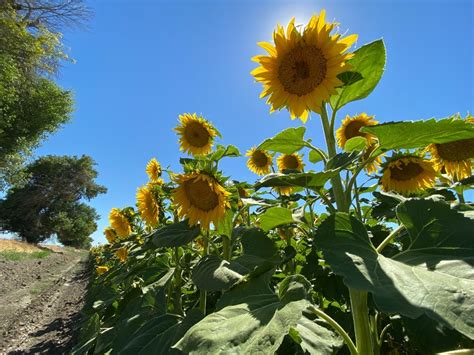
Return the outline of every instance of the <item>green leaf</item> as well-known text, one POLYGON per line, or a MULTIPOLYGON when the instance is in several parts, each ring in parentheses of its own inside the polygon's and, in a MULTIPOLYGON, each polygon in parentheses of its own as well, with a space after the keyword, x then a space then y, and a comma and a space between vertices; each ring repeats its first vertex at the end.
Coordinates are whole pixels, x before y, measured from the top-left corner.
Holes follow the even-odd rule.
POLYGON ((343 341, 341 337, 327 328, 324 322, 317 320, 313 321, 304 316, 299 320, 295 329, 297 332, 301 341, 299 344, 304 351, 309 354, 331 355, 337 353, 337 350, 342 347, 343 341))
POLYGON ((373 126, 368 126, 361 129, 362 132, 372 134, 378 138, 381 150, 423 148, 432 143, 444 143, 459 140, 470 139, 474 139, 474 125, 467 122, 465 120, 452 118, 446 118, 437 121, 433 119, 423 121, 391 122, 373 126))
POLYGON ((347 61, 350 66, 350 72, 342 73, 342 81, 347 84, 338 89, 337 95, 332 96, 330 102, 333 109, 337 110, 350 102, 367 97, 374 89, 380 80, 383 74, 385 65, 386 57, 384 42, 381 39, 365 45, 354 51, 354 57, 347 61))
POLYGON ((296 128, 289 128, 282 131, 273 137, 266 140, 259 145, 257 149, 263 150, 267 150, 287 154, 291 154, 299 150, 304 147, 306 143, 303 138, 305 133, 306 129, 305 127, 300 127, 296 128))
POLYGON ((327 181, 338 173, 335 169, 322 172, 314 173, 313 172, 299 173, 284 174, 280 173, 269 174, 265 176, 255 184, 255 190, 263 187, 290 186, 298 186, 313 189, 318 189, 324 186, 327 181))
POLYGON ((209 315, 192 327, 174 347, 187 354, 213 354, 221 353, 256 354, 271 354, 275 353, 290 329, 295 327, 303 312, 310 304, 306 299, 286 301, 280 299, 273 293, 249 295, 244 303, 229 306, 209 315))
POLYGON ((192 241, 199 235, 200 231, 199 226, 190 227, 187 220, 176 223, 170 224, 162 227, 156 230, 151 236, 153 243, 156 247, 175 247, 185 245, 192 241))
POLYGON ((397 208, 397 215, 407 229, 410 237, 409 248, 391 259, 377 253, 370 241, 364 225, 355 218, 344 213, 338 213, 327 218, 321 225, 316 234, 316 242, 322 248, 326 259, 331 265, 335 273, 344 277, 345 283, 350 287, 371 292, 375 302, 381 310, 390 313, 399 313, 413 319, 424 314, 455 329, 470 338, 474 338, 474 275, 471 268, 474 263, 474 239, 471 234, 474 229, 474 219, 468 218, 462 213, 453 210, 446 204, 440 201, 416 199, 403 201, 397 208))
POLYGON ((241 232, 241 241, 243 249, 243 253, 248 255, 252 255, 260 257, 264 259, 271 259, 277 253, 277 249, 274 242, 261 230, 256 228, 247 228, 241 232))
POLYGON ((350 152, 354 151, 359 152, 365 149, 366 147, 367 142, 366 138, 358 136, 357 136, 350 139, 345 143, 344 148, 345 152, 350 152))
POLYGON ((326 167, 327 170, 333 170, 331 169, 338 170, 343 169, 347 167, 357 160, 359 156, 359 152, 342 152, 344 153, 339 153, 337 154, 328 161, 326 167))
POLYGON ((293 218, 291 210, 283 207, 273 207, 268 209, 263 213, 259 217, 261 227, 264 231, 268 231, 273 228, 277 226, 285 224, 294 223, 295 221, 293 218))
POLYGON ((210 159, 216 161, 217 161, 224 157, 237 157, 241 156, 240 152, 237 147, 236 147, 232 145, 225 146, 221 145, 217 145, 216 150, 212 153, 209 154, 210 159))
POLYGON ((229 238, 232 236, 233 226, 233 219, 234 213, 232 209, 228 209, 223 219, 219 221, 219 223, 217 227, 217 231, 219 235, 225 236, 229 238))
POLYGON ((323 160, 321 156, 318 152, 314 150, 310 150, 308 160, 312 163, 316 163, 323 160))
POLYGON ((193 282, 199 289, 209 291, 221 291, 230 288, 233 284, 242 279, 243 276, 229 268, 229 262, 225 260, 222 260, 218 257, 213 255, 209 255, 204 258, 193 268, 192 277, 193 282))

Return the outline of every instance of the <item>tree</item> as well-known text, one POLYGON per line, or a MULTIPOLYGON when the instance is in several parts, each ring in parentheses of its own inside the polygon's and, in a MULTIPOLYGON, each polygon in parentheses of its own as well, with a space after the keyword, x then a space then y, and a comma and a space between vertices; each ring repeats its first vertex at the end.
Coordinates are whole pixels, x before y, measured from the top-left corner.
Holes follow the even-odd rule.
POLYGON ((26 167, 25 171, 26 179, 25 183, 9 189, 4 199, 0 201, 0 231, 13 232, 26 242, 37 243, 56 235, 65 245, 86 246, 90 241, 89 235, 93 233, 97 227, 95 222, 98 218, 96 211, 81 201, 91 199, 102 193, 106 193, 106 188, 96 183, 97 172, 94 168, 95 163, 91 157, 87 156, 78 157, 60 156, 46 156, 38 159, 26 167))

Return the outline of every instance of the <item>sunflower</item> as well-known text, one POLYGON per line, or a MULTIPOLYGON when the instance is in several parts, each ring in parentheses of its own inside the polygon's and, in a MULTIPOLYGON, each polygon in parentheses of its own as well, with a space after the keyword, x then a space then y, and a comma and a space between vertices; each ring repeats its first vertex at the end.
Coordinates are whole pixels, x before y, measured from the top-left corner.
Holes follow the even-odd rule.
POLYGON ((368 143, 369 144, 374 141, 375 137, 369 134, 365 133, 359 131, 362 127, 374 125, 378 124, 378 121, 374 120, 374 116, 369 116, 365 113, 361 113, 361 114, 351 117, 348 114, 343 121, 341 126, 336 132, 336 136, 339 147, 343 148, 348 140, 357 136, 366 138, 368 143))
POLYGON ((152 158, 148 163, 146 167, 146 172, 148 175, 151 181, 155 181, 158 180, 161 175, 162 171, 161 166, 157 160, 155 159, 157 158, 152 158))
POLYGON ((101 275, 109 271, 109 267, 105 266, 98 266, 97 268, 96 266, 96 271, 98 275, 101 275))
POLYGON ((143 186, 138 189, 136 194, 137 204, 138 210, 143 220, 148 225, 153 227, 158 224, 158 215, 159 207, 153 195, 153 194, 147 186, 143 186))
POLYGON ((385 191, 394 191, 404 195, 408 195, 412 193, 417 192, 426 188, 430 188, 434 186, 436 174, 436 170, 431 162, 420 157, 411 155, 394 156, 383 164, 383 175, 381 179, 382 189, 385 191))
POLYGON ((320 114, 323 101, 328 101, 331 95, 336 94, 336 88, 344 83, 336 76, 350 69, 345 62, 354 55, 346 52, 356 40, 358 35, 351 35, 341 39, 341 34, 330 34, 338 23, 325 23, 325 12, 323 9, 319 15, 314 15, 301 33, 295 26, 293 17, 286 30, 279 24, 273 34, 274 45, 267 42, 260 42, 259 45, 268 52, 268 55, 258 55, 251 59, 261 65, 251 72, 256 80, 263 84, 263 91, 259 97, 263 98, 268 96, 267 103, 271 105, 271 112, 285 107, 289 110, 292 120, 298 117, 305 123, 311 110, 320 114))
POLYGON ((178 207, 178 216, 189 218, 190 225, 194 225, 199 222, 203 228, 208 230, 211 222, 216 226, 223 217, 229 204, 228 200, 229 192, 224 189, 215 178, 200 172, 193 172, 173 177, 179 186, 173 192, 172 197, 174 202, 178 207))
MULTIPOLYGON (((431 153, 431 160, 434 164, 436 169, 440 171, 444 170, 449 177, 457 181, 471 176, 472 172, 472 165, 471 161, 474 157, 474 138, 461 140, 439 144, 431 144, 425 149, 431 153)), ((474 124, 474 118, 469 115, 466 119, 467 122, 474 124)))
POLYGON ((114 208, 110 211, 109 218, 109 222, 111 226, 115 231, 117 235, 119 238, 123 238, 128 237, 131 233, 131 227, 129 222, 126 216, 122 213, 120 209, 116 208, 114 208))
POLYGON ((115 253, 115 254, 119 259, 122 263, 126 261, 128 254, 128 250, 124 247, 120 247, 122 248, 117 249, 115 253))
POLYGON ((195 113, 191 114, 186 113, 179 116, 180 125, 175 128, 175 130, 180 136, 179 141, 181 150, 193 155, 201 155, 208 154, 211 150, 214 138, 217 136, 217 132, 211 124, 202 117, 198 117, 195 113))
MULTIPOLYGON (((365 165, 364 169, 365 169, 368 174, 371 174, 376 173, 382 163, 382 160, 381 155, 378 155, 373 161, 365 165)), ((362 156, 362 160, 365 161, 370 158, 371 153, 377 148, 377 144, 370 144, 366 149, 363 155, 362 156)))
POLYGON ((293 187, 289 186, 280 186, 272 188, 277 191, 280 195, 289 196, 293 191, 293 187))
POLYGON ((298 153, 294 153, 290 154, 281 154, 277 159, 277 164, 279 171, 290 170, 297 170, 302 171, 304 167, 304 164, 301 157, 298 153))
POLYGON ((104 234, 106 238, 110 245, 114 243, 116 239, 116 235, 114 229, 110 227, 108 227, 104 229, 104 234))
POLYGON ((253 172, 258 175, 262 175, 269 174, 272 164, 272 156, 268 152, 264 150, 260 150, 254 147, 248 150, 246 154, 249 158, 247 162, 247 167, 253 172))

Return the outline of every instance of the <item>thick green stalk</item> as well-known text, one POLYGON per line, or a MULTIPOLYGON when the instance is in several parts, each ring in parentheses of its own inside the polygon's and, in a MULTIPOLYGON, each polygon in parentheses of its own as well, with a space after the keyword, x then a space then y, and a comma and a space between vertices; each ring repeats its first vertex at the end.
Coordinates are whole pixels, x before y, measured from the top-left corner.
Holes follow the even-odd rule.
MULTIPOLYGON (((373 347, 372 336, 368 317, 367 292, 349 288, 351 304, 351 309, 353 320, 356 339, 356 343, 358 354, 363 355, 373 355, 373 347)), ((335 112, 333 112, 330 123, 325 105, 323 103, 321 117, 329 156, 329 160, 337 154, 333 125, 334 127, 335 112)), ((340 175, 338 173, 331 181, 338 211, 343 212, 349 212, 351 197, 350 190, 345 193, 343 187, 340 175)))
MULTIPOLYGON (((207 300, 207 291, 203 290, 200 290, 200 294, 199 307, 201 311, 205 316, 206 314, 207 300)), ((209 231, 207 231, 207 232, 203 237, 203 245, 204 243, 203 252, 203 257, 207 256, 209 252, 209 231)))
POLYGON ((232 248, 230 240, 231 239, 226 236, 224 236, 222 237, 223 245, 223 259, 229 261, 230 261, 231 257, 231 248, 232 248))
POLYGON ((359 354, 364 355, 374 354, 372 334, 370 327, 367 302, 367 292, 349 288, 351 304, 351 310, 353 318, 357 349, 359 354))
POLYGON ((173 301, 174 303, 174 312, 181 315, 183 314, 181 298, 181 290, 182 280, 180 263, 179 258, 179 247, 175 247, 174 250, 175 267, 174 276, 175 285, 173 301))

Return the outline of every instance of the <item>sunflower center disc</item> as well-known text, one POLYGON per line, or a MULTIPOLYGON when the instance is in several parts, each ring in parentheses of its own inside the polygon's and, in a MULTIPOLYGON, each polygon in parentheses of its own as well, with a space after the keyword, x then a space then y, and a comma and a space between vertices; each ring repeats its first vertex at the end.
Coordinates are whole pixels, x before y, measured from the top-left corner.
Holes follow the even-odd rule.
POLYGON ((299 166, 299 162, 297 158, 293 156, 286 156, 284 160, 284 163, 285 169, 297 170, 299 166))
POLYGON ((217 207, 219 203, 219 199, 217 193, 211 189, 209 182, 202 180, 194 180, 185 181, 184 186, 186 194, 192 205, 204 211, 209 211, 217 207))
POLYGON ((460 161, 469 159, 474 157, 474 139, 465 139, 467 140, 462 140, 446 143, 440 144, 436 144, 437 152, 441 158, 447 161, 460 161))
POLYGON ((281 62, 278 71, 278 77, 281 83, 287 92, 300 96, 306 95, 314 90, 325 78, 327 70, 327 61, 322 52, 317 46, 299 46, 286 53, 281 62))
POLYGON ((409 162, 406 165, 404 162, 400 162, 399 166, 394 166, 390 167, 390 169, 391 177, 395 180, 404 181, 409 180, 419 175, 423 172, 423 168, 418 164, 417 163, 409 162))
POLYGON ((203 147, 207 145, 209 141, 210 135, 208 131, 201 123, 197 122, 191 122, 186 126, 185 130, 184 135, 186 139, 189 144, 195 147, 203 147))
POLYGON ((257 167, 264 167, 267 165, 268 161, 268 159, 266 155, 262 152, 258 150, 252 154, 252 159, 254 163, 257 167))
POLYGON ((344 133, 346 138, 346 140, 348 140, 357 136, 364 137, 366 137, 366 134, 359 131, 361 127, 367 126, 361 121, 353 121, 349 123, 345 129, 344 133))

